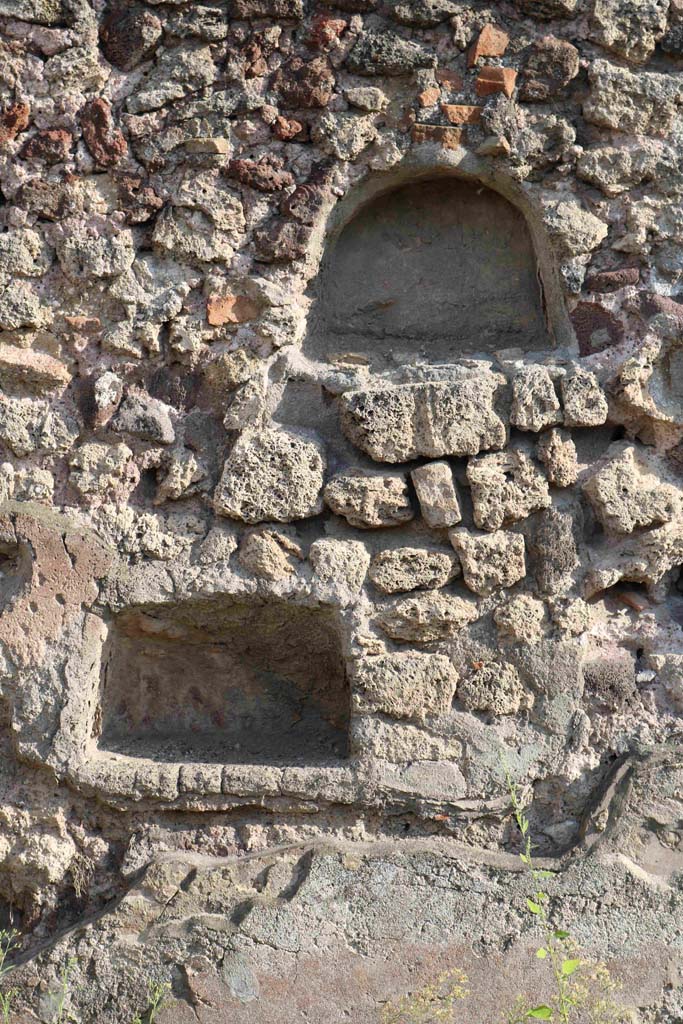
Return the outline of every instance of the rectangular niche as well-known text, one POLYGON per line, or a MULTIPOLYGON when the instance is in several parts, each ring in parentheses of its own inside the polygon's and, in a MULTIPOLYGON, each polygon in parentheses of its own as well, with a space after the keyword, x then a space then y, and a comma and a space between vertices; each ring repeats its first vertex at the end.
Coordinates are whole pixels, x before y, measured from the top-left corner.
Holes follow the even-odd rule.
POLYGON ((102 665, 100 749, 163 761, 231 763, 316 764, 347 757, 350 700, 336 619, 329 610, 300 607, 277 600, 259 601, 222 596, 174 606, 144 607, 123 611, 113 623, 102 665))

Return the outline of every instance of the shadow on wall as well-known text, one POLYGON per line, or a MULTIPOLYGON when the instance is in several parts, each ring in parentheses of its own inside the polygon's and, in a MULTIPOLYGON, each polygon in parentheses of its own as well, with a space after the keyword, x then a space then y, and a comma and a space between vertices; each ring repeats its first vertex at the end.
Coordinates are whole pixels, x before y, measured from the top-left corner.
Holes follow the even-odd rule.
POLYGON ((417 359, 449 362, 465 354, 488 353, 518 346, 528 350, 548 349, 552 344, 544 318, 542 293, 532 241, 523 215, 499 194, 483 186, 456 179, 442 179, 403 186, 370 201, 348 222, 327 252, 314 286, 314 299, 305 351, 313 359, 325 359, 354 351, 370 357, 377 368, 417 359))

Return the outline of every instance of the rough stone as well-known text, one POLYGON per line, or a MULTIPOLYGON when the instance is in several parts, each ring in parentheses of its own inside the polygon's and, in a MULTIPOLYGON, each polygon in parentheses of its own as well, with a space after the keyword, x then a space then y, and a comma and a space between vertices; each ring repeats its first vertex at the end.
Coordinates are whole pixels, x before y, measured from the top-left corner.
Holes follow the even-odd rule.
POLYGON ((605 48, 628 60, 637 63, 644 63, 652 56, 657 42, 663 35, 667 25, 668 0, 595 0, 592 12, 591 23, 592 27, 591 38, 605 48))
POLYGON ((123 400, 111 424, 113 430, 144 441, 163 444, 172 444, 175 439, 175 435, 170 406, 142 392, 129 392, 123 400))
POLYGON ((538 589, 541 593, 553 595, 568 589, 571 585, 573 573, 579 564, 579 560, 574 528, 574 522, 570 513, 551 508, 543 511, 531 539, 530 546, 534 561, 534 575, 538 589))
POLYGON ((351 441, 375 460, 387 462, 404 462, 422 456, 431 457, 473 455, 485 449, 503 447, 506 439, 506 427, 494 407, 494 398, 500 382, 493 374, 482 374, 461 381, 396 385, 349 392, 342 396, 342 429, 351 441))
POLYGON ((67 367, 60 361, 44 353, 22 349, 0 343, 0 382, 6 386, 22 385, 38 393, 42 393, 62 387, 70 382, 72 376, 67 367))
POLYGON ((403 547, 381 552, 373 557, 369 570, 369 577, 377 589, 386 594, 405 592, 420 589, 436 589, 444 586, 460 571, 455 557, 450 553, 421 548, 403 547))
POLYGON ((461 527, 449 533, 449 537, 461 563, 464 582, 471 590, 480 595, 485 596, 503 588, 511 587, 526 575, 525 546, 523 535, 500 531, 482 536, 473 535, 461 527))
POLYGON ((445 594, 441 592, 431 592, 408 598, 400 599, 382 611, 377 617, 377 622, 381 629, 393 640, 412 643, 429 643, 449 639, 457 634, 470 623, 478 618, 479 613, 477 605, 473 600, 445 594))
POLYGON ((284 109, 298 109, 323 108, 327 105, 331 97, 335 82, 334 74, 328 60, 322 56, 305 61, 298 57, 294 57, 284 64, 275 74, 272 86, 284 109))
POLYGON ((259 431, 246 431, 239 437, 226 461, 214 497, 214 506, 217 513, 249 523, 257 523, 271 520, 281 522, 306 518, 318 514, 322 509, 322 492, 325 467, 325 455, 319 442, 291 432, 270 429, 259 431))
POLYGON ((538 432, 549 426, 552 426, 562 421, 560 406, 552 379, 546 368, 539 365, 525 366, 517 373, 513 381, 512 407, 510 417, 511 424, 521 430, 538 432))
POLYGON ((549 483, 553 486, 564 488, 571 486, 576 482, 578 475, 578 459, 575 445, 570 435, 563 431, 553 429, 543 434, 539 439, 536 450, 537 457, 544 465, 549 483))
POLYGON ((424 520, 430 527, 441 528, 453 526, 460 522, 462 517, 456 482, 450 466, 446 461, 429 463, 411 471, 411 479, 414 486, 424 520))
POLYGON ((561 389, 565 427, 589 427, 600 426, 606 422, 608 414, 608 403, 597 379, 593 373, 581 368, 575 368, 561 379, 561 389))
POLYGON ((652 72, 636 72, 599 60, 593 62, 589 70, 591 89, 589 97, 583 106, 584 117, 590 122, 599 126, 637 134, 664 136, 671 130, 678 104, 683 100, 683 88, 675 81, 665 75, 652 72))
POLYGON ((363 659, 356 666, 354 680, 358 686, 357 706, 360 711, 378 712, 396 718, 401 718, 423 722, 431 716, 446 714, 450 709, 458 680, 458 675, 450 661, 445 656, 407 653, 399 653, 363 659))
POLYGON ((608 530, 618 533, 631 533, 634 529, 663 524, 680 516, 683 510, 683 492, 680 487, 668 482, 655 462, 649 458, 645 450, 627 443, 618 443, 610 447, 604 462, 595 467, 583 484, 583 489, 603 526, 608 530))
POLYGON ((127 153, 127 143, 122 133, 114 124, 110 104, 102 98, 96 98, 88 103, 81 112, 80 117, 84 140, 94 159, 101 166, 106 167, 116 165, 127 153))
POLYGON ((440 24, 457 13, 458 6, 455 0, 408 0, 399 0, 390 7, 391 17, 400 24, 421 28, 433 27, 440 24))
POLYGON ((408 492, 406 476, 399 474, 383 475, 358 472, 341 473, 332 478, 325 488, 324 496, 325 502, 332 511, 346 518, 350 525, 363 529, 401 525, 409 521, 415 516, 408 492))
POLYGON ((622 710, 624 706, 633 701, 637 696, 634 658, 630 652, 622 649, 608 649, 590 654, 583 663, 582 668, 586 690, 603 708, 613 712, 622 710))
POLYGON ((546 479, 530 458, 520 451, 510 450, 505 452, 486 455, 470 460, 467 467, 467 478, 470 485, 474 514, 474 522, 479 528, 494 531, 505 525, 525 518, 533 512, 552 504, 546 479))
POLYGON ((436 59, 427 50, 415 43, 401 38, 389 32, 382 33, 365 31, 351 50, 347 60, 348 69, 357 74, 368 76, 384 75, 393 76, 405 75, 421 68, 435 67, 436 59))
POLYGON ((334 600, 343 606, 355 600, 364 584, 370 562, 370 555, 363 543, 359 541, 322 538, 313 543, 309 551, 309 560, 314 570, 316 590, 321 599, 334 600))
POLYGON ((139 482, 140 475, 133 459, 133 452, 123 443, 112 445, 101 443, 89 443, 79 447, 69 459, 70 471, 70 484, 82 498, 89 502, 105 502, 124 503, 139 482))
POLYGON ((604 240, 608 232, 608 225, 588 211, 583 209, 574 199, 549 199, 544 205, 544 220, 559 256, 562 259, 572 258, 592 251, 604 240))
POLYGON ((100 26, 100 39, 103 52, 109 62, 123 71, 129 71, 153 55, 162 37, 162 27, 160 19, 151 12, 132 5, 114 3, 109 8, 100 26))
POLYGON ((457 696, 459 701, 467 710, 481 712, 496 716, 516 714, 522 707, 528 707, 533 701, 533 696, 526 691, 517 671, 512 664, 491 662, 485 664, 460 680, 457 696))
POLYGON ((246 535, 238 550, 238 559, 242 567, 248 572, 263 579, 272 580, 286 579, 296 571, 296 560, 300 561, 303 557, 303 553, 299 545, 283 532, 269 529, 259 529, 246 535))
POLYGON ((578 11, 582 0, 515 0, 516 4, 523 13, 542 20, 552 20, 556 18, 572 17, 578 11))
POLYGON ((549 35, 533 42, 521 72, 522 78, 519 94, 520 100, 524 102, 547 102, 561 94, 567 86, 579 73, 579 51, 575 46, 568 42, 549 35))
POLYGON ((520 594, 514 596, 498 607, 494 613, 494 618, 499 634, 504 637, 527 643, 533 643, 541 637, 543 625, 546 616, 543 602, 528 594, 520 594))

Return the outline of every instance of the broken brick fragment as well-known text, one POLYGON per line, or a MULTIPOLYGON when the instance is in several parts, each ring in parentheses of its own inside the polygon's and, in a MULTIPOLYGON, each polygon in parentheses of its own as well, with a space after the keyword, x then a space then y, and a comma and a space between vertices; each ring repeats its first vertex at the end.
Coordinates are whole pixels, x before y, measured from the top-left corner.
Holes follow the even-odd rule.
POLYGON ((236 324, 252 320, 258 315, 259 305, 247 296, 230 294, 224 295, 213 294, 208 297, 206 309, 208 323, 212 326, 222 326, 228 323, 236 324))
POLYGON ((454 104, 442 103, 441 108, 450 123, 455 125, 466 124, 476 124, 480 122, 483 108, 476 105, 454 104))
POLYGON ((448 149, 456 149, 462 144, 464 133, 463 129, 440 125, 424 124, 415 124, 412 128, 412 141, 418 144, 431 142, 439 144, 448 149))
POLYGON ((438 102, 441 94, 440 89, 436 87, 426 88, 422 93, 419 94, 418 99, 419 103, 422 108, 434 106, 438 102))
POLYGON ((510 98, 513 94, 517 77, 517 73, 514 69, 496 66, 488 66, 481 68, 476 81, 476 93, 480 96, 486 96, 501 93, 510 98))
POLYGON ((474 67, 480 57, 502 57, 509 43, 509 35, 503 30, 492 24, 487 24, 481 31, 476 40, 470 48, 467 59, 468 67, 474 67))

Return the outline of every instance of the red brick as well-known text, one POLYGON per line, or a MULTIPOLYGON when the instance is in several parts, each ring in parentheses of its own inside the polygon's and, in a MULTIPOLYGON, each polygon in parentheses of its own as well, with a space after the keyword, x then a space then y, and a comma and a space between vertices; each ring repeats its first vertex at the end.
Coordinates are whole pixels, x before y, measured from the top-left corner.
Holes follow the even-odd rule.
POLYGON ((477 39, 470 48, 468 55, 468 67, 473 67, 480 57, 502 57, 509 43, 509 36, 505 31, 492 24, 487 24, 481 31, 477 39))
POLYGON ((454 70, 446 68, 436 69, 435 76, 438 82, 448 86, 452 91, 458 91, 462 89, 464 82, 461 74, 454 70))
POLYGON ((114 166, 127 154, 127 143, 121 131, 115 127, 112 116, 110 104, 104 99, 100 97, 93 100, 83 107, 80 116, 84 140, 90 152, 98 165, 105 167, 114 166))
POLYGON ((412 139, 416 144, 431 142, 437 143, 448 149, 457 149, 462 143, 464 135, 464 130, 460 128, 449 127, 441 125, 421 124, 414 124, 412 130, 412 139))
POLYGON ((207 322, 213 326, 222 326, 228 323, 236 324, 252 320, 258 315, 259 309, 258 305, 246 295, 225 295, 211 294, 207 301, 207 322))
POLYGON ((441 108, 446 117, 451 124, 477 124, 481 119, 482 107, 474 105, 452 104, 442 103, 441 108))
POLYGON ((23 131, 28 127, 30 110, 28 104, 16 102, 8 106, 0 116, 0 144, 5 142, 14 140, 18 133, 23 131))
POLYGON ((476 80, 476 92, 480 97, 499 93, 503 93, 510 98, 514 91, 517 73, 514 69, 495 66, 486 66, 481 69, 476 80))
POLYGON ((418 100, 421 107, 430 107, 436 104, 440 98, 441 92, 439 88, 435 87, 425 89, 418 97, 418 100))

